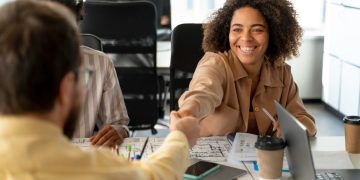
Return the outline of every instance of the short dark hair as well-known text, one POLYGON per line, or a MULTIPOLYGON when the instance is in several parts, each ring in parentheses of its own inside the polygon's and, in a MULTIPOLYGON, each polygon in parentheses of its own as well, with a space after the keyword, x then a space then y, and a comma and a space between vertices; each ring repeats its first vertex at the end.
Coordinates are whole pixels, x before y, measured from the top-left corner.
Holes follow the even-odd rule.
POLYGON ((82 14, 83 12, 82 11, 84 7, 84 3, 83 0, 50 0, 53 1, 57 2, 65 6, 71 10, 75 15, 77 20, 78 21, 83 19, 83 14, 82 14))
POLYGON ((203 50, 217 53, 227 51, 230 49, 229 39, 230 25, 234 11, 243 7, 250 7, 259 11, 264 17, 269 27, 269 44, 265 55, 267 56, 269 61, 273 63, 277 61, 283 62, 285 59, 298 54, 298 49, 301 43, 302 30, 296 18, 296 13, 291 3, 287 0, 227 0, 222 8, 215 12, 211 17, 209 24, 205 24, 203 27, 204 29, 203 50))
POLYGON ((34 112, 41 113, 50 111, 54 106, 55 98, 58 96, 60 83, 64 76, 70 72, 77 72, 81 62, 81 56, 79 46, 79 35, 74 17, 69 10, 54 2, 29 0, 30 1, 16 1, 5 4, 0 9, 0 114, 14 114, 12 115, 34 112))

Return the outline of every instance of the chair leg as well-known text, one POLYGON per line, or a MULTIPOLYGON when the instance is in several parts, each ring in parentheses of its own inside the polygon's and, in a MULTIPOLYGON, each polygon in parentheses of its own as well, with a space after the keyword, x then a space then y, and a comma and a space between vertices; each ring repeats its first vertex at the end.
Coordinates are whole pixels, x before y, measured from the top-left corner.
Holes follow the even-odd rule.
POLYGON ((163 126, 167 128, 169 128, 169 122, 162 120, 158 120, 157 125, 159 125, 163 126))

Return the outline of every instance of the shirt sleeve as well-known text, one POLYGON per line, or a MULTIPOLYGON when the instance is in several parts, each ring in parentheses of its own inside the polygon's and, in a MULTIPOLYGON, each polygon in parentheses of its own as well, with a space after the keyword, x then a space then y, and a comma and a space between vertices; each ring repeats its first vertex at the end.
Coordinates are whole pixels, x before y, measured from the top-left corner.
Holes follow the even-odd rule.
POLYGON ((114 66, 110 58, 107 62, 105 72, 106 74, 104 78, 102 96, 100 101, 98 117, 97 117, 99 121, 101 121, 102 126, 108 124, 112 126, 119 134, 123 136, 128 137, 129 131, 128 127, 129 119, 125 104, 123 95, 120 86, 116 73, 114 66))
POLYGON ((162 180, 175 179, 179 180, 183 179, 184 173, 189 164, 189 146, 186 137, 182 132, 178 131, 174 131, 169 134, 160 148, 150 156, 146 159, 142 159, 141 161, 128 161, 127 159, 123 158, 116 157, 106 149, 96 149, 96 157, 92 157, 93 160, 96 160, 96 165, 92 165, 93 171, 99 172, 110 179, 112 178, 115 179, 121 177, 121 179, 145 179, 143 180, 151 179, 162 180))
POLYGON ((188 91, 184 92, 179 100, 179 106, 181 110, 188 110, 194 116, 199 118, 203 118, 214 111, 216 107, 220 105, 224 94, 224 90, 225 74, 225 68, 220 56, 214 53, 206 53, 202 59, 199 63, 195 71, 192 79, 190 83, 188 91))

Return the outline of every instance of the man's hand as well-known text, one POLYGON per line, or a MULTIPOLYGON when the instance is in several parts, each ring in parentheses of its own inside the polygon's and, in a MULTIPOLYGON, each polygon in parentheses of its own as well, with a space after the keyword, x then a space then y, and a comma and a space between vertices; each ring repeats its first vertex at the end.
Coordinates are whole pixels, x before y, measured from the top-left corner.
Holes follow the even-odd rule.
POLYGON ((179 117, 181 116, 175 111, 172 111, 170 115, 170 131, 174 131, 177 130, 182 131, 186 136, 190 147, 194 146, 196 143, 197 139, 199 136, 200 129, 199 128, 199 120, 196 118, 192 116, 179 117))
POLYGON ((95 136, 90 137, 90 142, 91 140, 92 145, 97 146, 107 146, 113 148, 122 143, 124 139, 124 137, 117 132, 114 128, 109 125, 107 125, 101 129, 95 136))

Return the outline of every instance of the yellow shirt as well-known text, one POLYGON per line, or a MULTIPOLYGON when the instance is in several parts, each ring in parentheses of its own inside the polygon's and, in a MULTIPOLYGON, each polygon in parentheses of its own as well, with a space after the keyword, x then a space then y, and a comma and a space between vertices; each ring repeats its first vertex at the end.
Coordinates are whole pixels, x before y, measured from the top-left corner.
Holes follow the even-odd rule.
POLYGON ((170 133, 159 150, 148 158, 140 161, 130 162, 114 155, 107 149, 97 149, 95 148, 85 151, 70 143, 69 139, 64 136, 60 128, 49 122, 44 120, 31 119, 27 117, 6 116, 0 116, 0 180, 39 180, 44 179, 55 180, 60 179, 73 180, 91 180, 114 179, 124 179, 128 180, 135 179, 182 179, 183 175, 189 162, 189 149, 187 140, 183 132, 177 131, 170 133))

